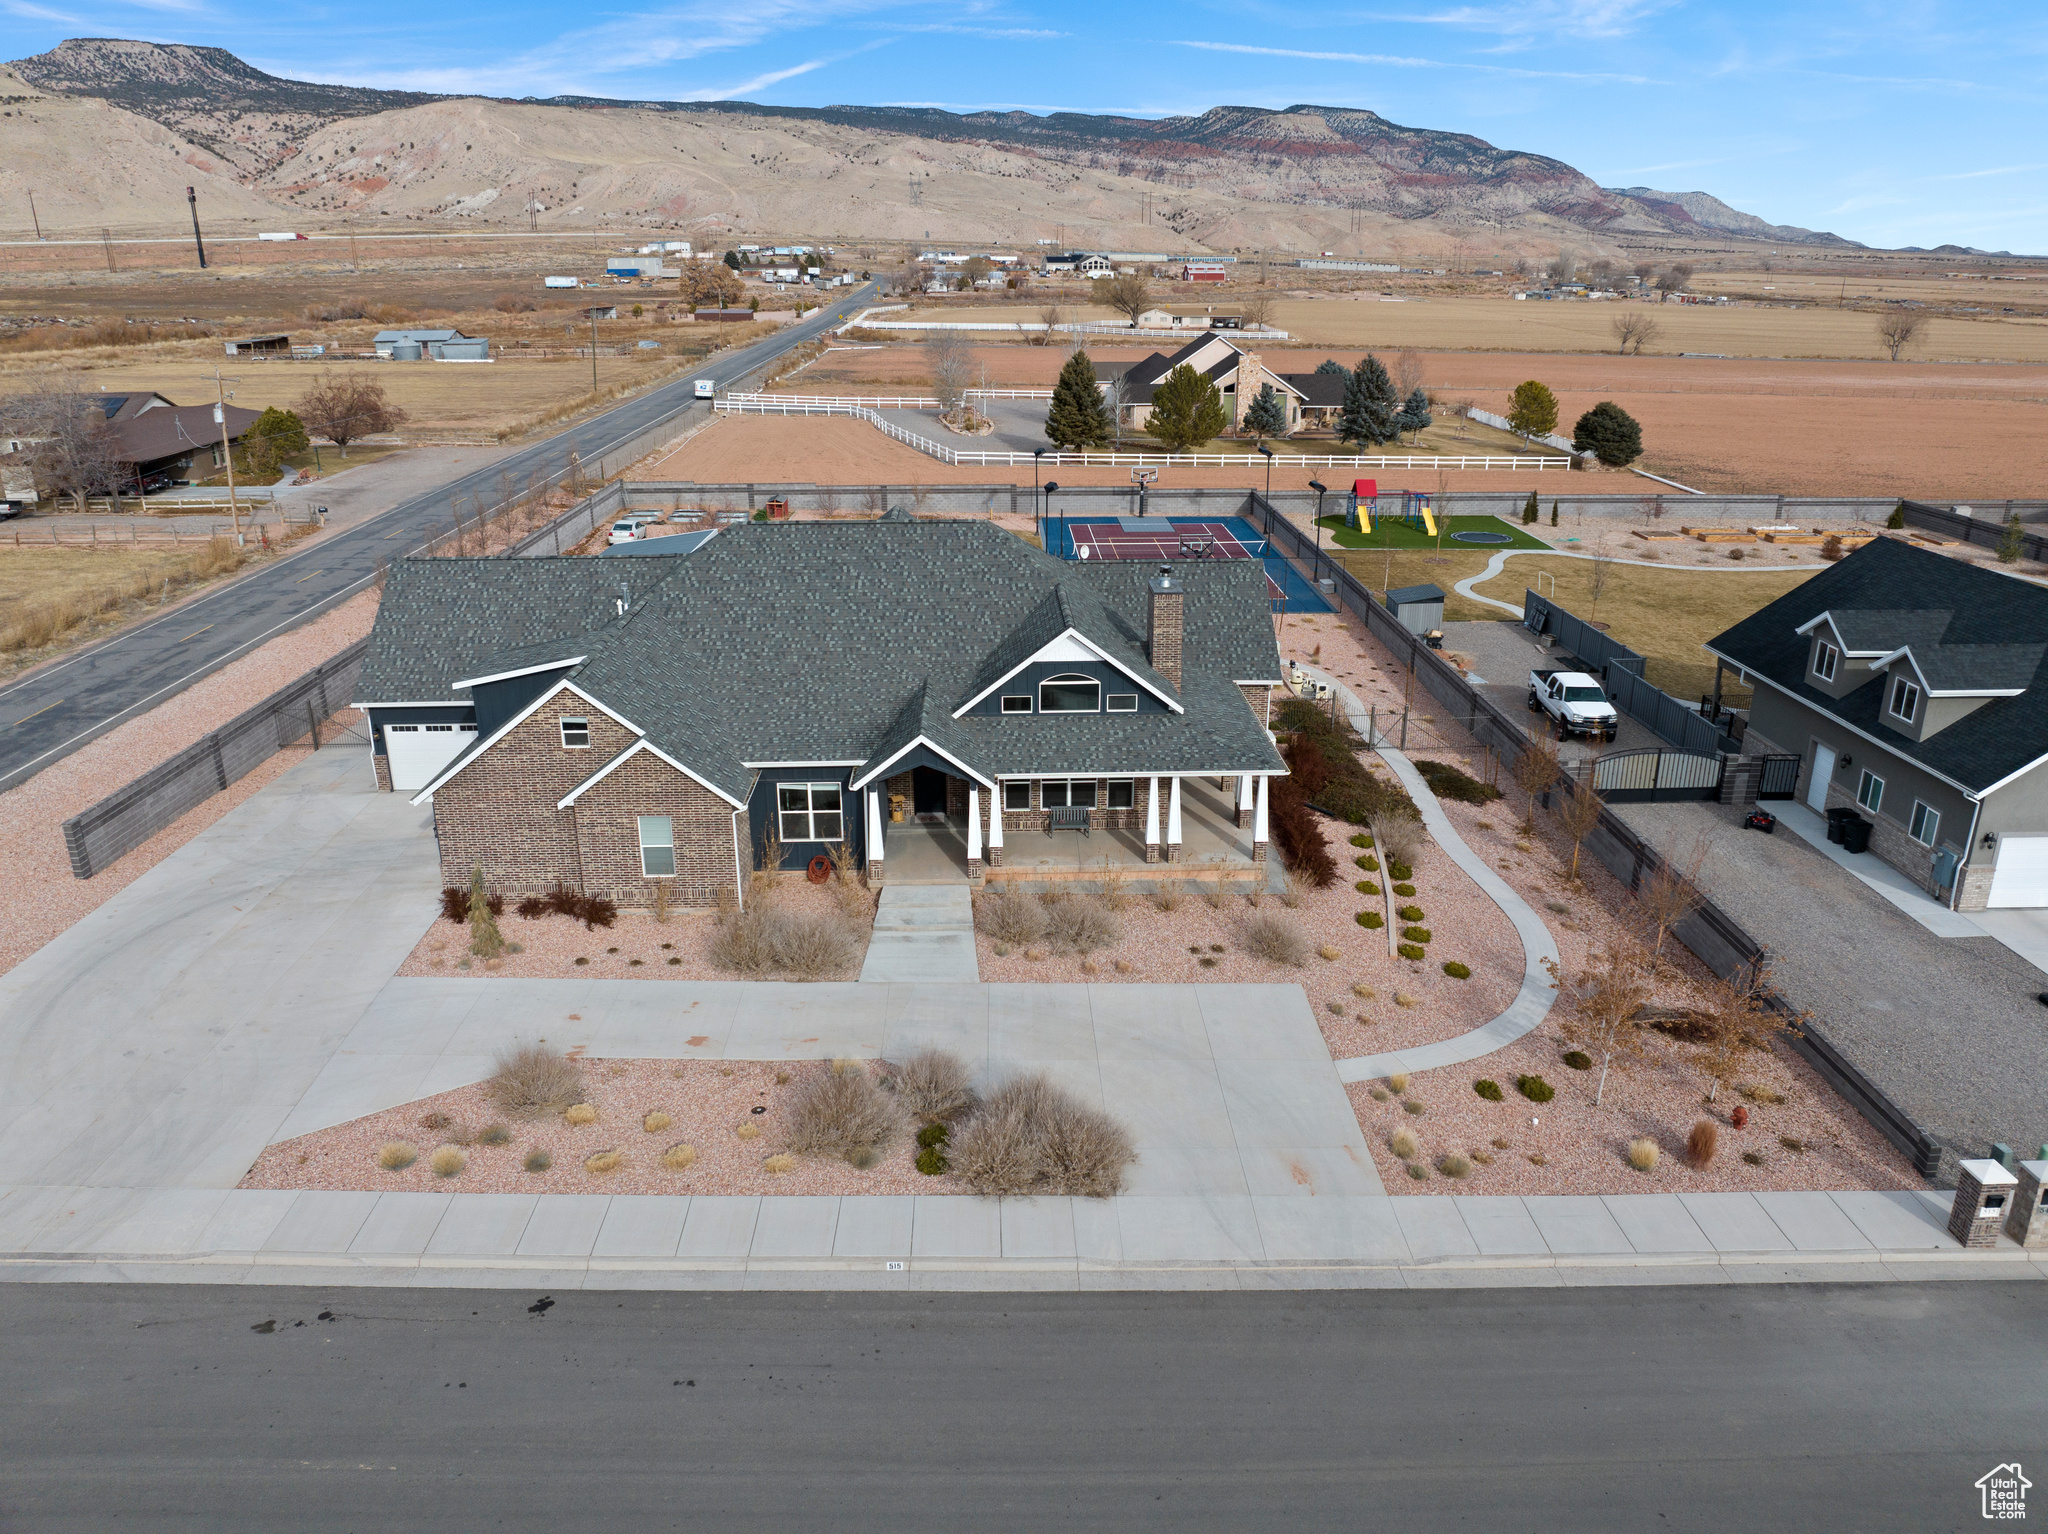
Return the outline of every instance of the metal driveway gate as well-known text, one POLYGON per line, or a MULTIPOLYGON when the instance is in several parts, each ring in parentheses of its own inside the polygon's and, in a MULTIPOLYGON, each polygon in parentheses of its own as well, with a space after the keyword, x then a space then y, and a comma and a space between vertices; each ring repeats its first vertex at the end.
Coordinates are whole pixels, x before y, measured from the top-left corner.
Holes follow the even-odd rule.
POLYGON ((1785 755, 1766 755, 1761 760, 1757 796, 1758 800, 1790 800, 1796 796, 1796 786, 1801 764, 1801 757, 1785 755))
POLYGON ((1718 796, 1724 766, 1722 757, 1651 748, 1605 754, 1596 759, 1593 772, 1595 793, 1608 802, 1645 802, 1683 800, 1712 800, 1718 796))

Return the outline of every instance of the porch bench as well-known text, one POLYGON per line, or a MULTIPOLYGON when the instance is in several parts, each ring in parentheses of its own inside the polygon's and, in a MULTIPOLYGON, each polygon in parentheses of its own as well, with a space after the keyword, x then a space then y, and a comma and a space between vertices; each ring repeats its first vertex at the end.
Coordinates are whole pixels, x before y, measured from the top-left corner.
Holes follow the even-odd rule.
POLYGON ((1091 810, 1086 807, 1059 807, 1048 810, 1047 835, 1051 836, 1054 832, 1062 830, 1078 830, 1085 837, 1092 836, 1091 823, 1091 810))

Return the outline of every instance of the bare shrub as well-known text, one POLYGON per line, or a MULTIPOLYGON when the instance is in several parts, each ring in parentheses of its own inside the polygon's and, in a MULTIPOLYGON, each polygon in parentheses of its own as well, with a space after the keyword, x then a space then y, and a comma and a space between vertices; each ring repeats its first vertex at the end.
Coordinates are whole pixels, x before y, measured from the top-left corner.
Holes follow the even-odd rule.
POLYGON ((1098 898, 1108 911, 1120 913, 1132 904, 1133 899, 1128 886, 1128 877, 1121 866, 1113 863, 1106 855, 1103 860, 1103 874, 1098 898))
POLYGON ((786 1140, 789 1149, 803 1155, 848 1155, 861 1149, 882 1149, 903 1127, 902 1110, 897 1101, 882 1091, 861 1062, 841 1059, 801 1082, 794 1093, 788 1113, 789 1129, 786 1140))
POLYGON ((548 1044, 518 1046, 497 1056, 494 1074, 487 1089, 492 1097, 505 1111, 525 1115, 559 1110, 579 1100, 582 1092, 582 1076, 579 1066, 548 1044))
POLYGON ((958 1056, 935 1048, 917 1051, 898 1065, 892 1080, 899 1101, 912 1116, 923 1122, 948 1121, 959 1118, 971 1108, 975 1099, 968 1067, 958 1056))
POLYGON ((1056 946, 1085 954, 1116 944, 1122 937, 1121 923, 1115 915, 1096 901, 1088 898, 1073 898, 1061 902, 1047 914, 1047 935, 1056 946))
POLYGON ((978 1113, 948 1141, 951 1165, 973 1191, 982 1195, 1063 1194, 1108 1197, 1122 1190, 1124 1169, 1136 1158, 1125 1130, 1107 1114, 1079 1102, 1040 1074, 1015 1078, 989 1094, 978 1113))
POLYGON ((1186 902, 1186 888, 1180 879, 1162 879, 1152 892, 1152 902, 1158 910, 1170 913, 1181 908, 1186 902))
POLYGON ((1289 909, 1298 909, 1304 901, 1306 892, 1302 883, 1295 873, 1288 871, 1279 897, 1282 904, 1289 909))
POLYGON ((1309 951, 1307 942, 1294 924, 1276 913, 1263 912, 1246 918, 1240 930, 1239 941, 1245 951, 1270 963, 1295 967, 1303 963, 1309 951))
POLYGON ((801 979, 817 979, 848 971, 860 956, 859 934, 842 913, 792 910, 775 901, 758 899, 719 929, 712 942, 711 957, 720 968, 749 976, 778 973, 801 979))
POLYGON ((1229 904, 1236 880, 1225 874, 1213 881, 1199 881, 1197 887, 1202 899, 1213 909, 1222 910, 1229 904))
POLYGON ((1047 913, 1037 897, 1014 883, 1004 882, 983 895, 973 906, 977 925, 995 940, 1018 945, 1028 944, 1043 936, 1047 928, 1047 913))

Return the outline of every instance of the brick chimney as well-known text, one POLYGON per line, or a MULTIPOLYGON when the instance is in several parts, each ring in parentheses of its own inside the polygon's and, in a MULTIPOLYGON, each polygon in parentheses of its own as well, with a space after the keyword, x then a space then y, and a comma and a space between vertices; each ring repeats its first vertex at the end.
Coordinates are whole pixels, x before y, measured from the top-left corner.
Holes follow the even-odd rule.
POLYGON ((1184 586, 1174 578, 1170 565, 1162 565, 1149 583, 1148 626, 1148 653, 1153 668, 1166 677, 1178 692, 1182 686, 1183 615, 1184 586))

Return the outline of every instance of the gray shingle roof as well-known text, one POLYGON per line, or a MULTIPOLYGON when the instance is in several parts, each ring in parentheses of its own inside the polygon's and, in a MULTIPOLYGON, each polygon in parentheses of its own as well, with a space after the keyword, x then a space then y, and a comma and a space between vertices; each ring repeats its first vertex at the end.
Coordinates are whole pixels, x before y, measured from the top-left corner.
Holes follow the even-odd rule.
POLYGON ((1710 651, 1767 679, 1790 694, 1886 743, 1890 749, 1973 791, 1990 787, 2048 752, 2048 589, 1889 538, 1878 538, 1707 643, 1710 651), (1810 642, 1796 630, 1826 611, 1853 650, 1886 652, 1906 646, 1937 690, 2025 688, 2019 696, 1993 699, 1921 742, 1893 729, 1883 714, 1883 673, 1838 701, 1806 683, 1810 642))
POLYGON ((922 734, 982 772, 1282 771, 1277 751, 1233 684, 1280 677, 1263 566, 1257 561, 1176 562, 1184 587, 1183 714, 952 719, 953 711, 1037 647, 1071 625, 1169 698, 1177 693, 1148 663, 1144 643, 1150 561, 1083 565, 1058 560, 987 522, 880 522, 751 524, 729 529, 689 557, 631 561, 632 609, 622 622, 615 611, 622 563, 577 558, 420 560, 393 567, 357 695, 376 702, 450 699, 454 680, 510 668, 493 662, 554 647, 591 657, 572 675, 577 686, 646 730, 652 743, 728 792, 743 798, 753 776, 743 763, 869 760, 922 734))

